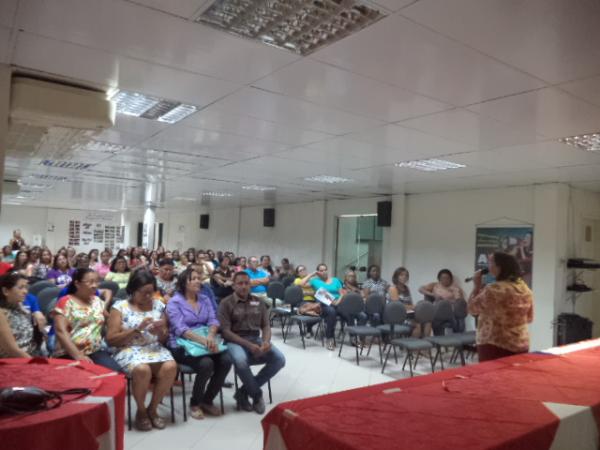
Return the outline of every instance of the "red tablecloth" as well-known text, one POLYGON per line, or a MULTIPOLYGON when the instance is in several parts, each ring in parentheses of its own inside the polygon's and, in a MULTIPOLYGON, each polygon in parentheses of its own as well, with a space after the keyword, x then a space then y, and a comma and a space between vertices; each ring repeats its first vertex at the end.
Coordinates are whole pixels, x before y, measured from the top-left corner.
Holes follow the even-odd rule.
MULTIPOLYGON (((294 450, 326 449, 330 450, 369 449, 397 449, 428 450, 454 448, 459 449, 541 449, 558 448, 555 437, 561 420, 553 411, 555 404, 560 408, 575 408, 573 414, 579 413, 578 407, 590 407, 594 416, 591 420, 597 437, 597 427, 600 422, 600 346, 564 355, 527 354, 369 387, 280 404, 262 420, 266 448, 294 450)), ((581 416, 584 420, 589 409, 585 408, 581 416)))
POLYGON ((62 405, 52 410, 22 415, 0 415, 0 447, 12 450, 56 450, 72 450, 107 448, 123 450, 125 389, 126 385, 123 375, 108 375, 111 371, 100 366, 83 362, 75 366, 67 366, 74 361, 55 359, 0 359, 0 387, 33 386, 52 391, 63 391, 75 388, 91 388, 91 394, 85 397, 65 396, 62 405))

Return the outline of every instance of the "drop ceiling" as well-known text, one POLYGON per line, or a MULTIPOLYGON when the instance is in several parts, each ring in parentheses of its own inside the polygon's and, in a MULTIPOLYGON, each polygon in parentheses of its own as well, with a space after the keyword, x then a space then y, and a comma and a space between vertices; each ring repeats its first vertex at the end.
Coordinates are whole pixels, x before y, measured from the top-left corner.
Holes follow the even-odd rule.
POLYGON ((531 0, 511 3, 504 0, 382 0, 365 2, 386 16, 360 31, 304 56, 225 33, 196 21, 212 2, 203 0, 43 0, 1 0, 0 5, 0 63, 10 63, 16 70, 74 82, 107 91, 119 89, 196 106, 198 111, 174 125, 118 114, 115 126, 89 137, 95 145, 77 146, 78 135, 60 145, 45 145, 34 155, 8 149, 5 178, 22 181, 21 195, 4 197, 4 203, 125 209, 142 208, 144 184, 157 183, 165 194, 162 207, 183 210, 202 206, 221 207, 297 202, 325 199, 561 182, 600 193, 600 152, 590 152, 558 142, 558 138, 600 132, 600 2, 593 0, 531 0), (430 173, 393 165, 397 162, 439 158, 467 167, 430 173), (306 179, 324 175, 350 179, 347 183, 322 184, 306 179), (84 170, 44 165, 43 160, 66 160, 78 167, 91 164, 84 170), (242 189, 250 185, 276 187, 267 191, 242 189), (207 192, 232 194, 226 197, 202 195, 207 192))

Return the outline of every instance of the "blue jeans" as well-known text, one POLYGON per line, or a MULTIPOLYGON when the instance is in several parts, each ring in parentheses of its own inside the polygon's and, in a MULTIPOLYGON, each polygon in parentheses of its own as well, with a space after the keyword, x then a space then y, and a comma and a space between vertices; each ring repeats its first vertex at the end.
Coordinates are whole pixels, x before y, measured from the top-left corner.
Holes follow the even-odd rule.
MULTIPOLYGON (((243 389, 251 398, 255 400, 262 397, 262 392, 261 387, 281 370, 285 365, 285 356, 277 348, 272 345, 270 350, 257 358, 246 348, 231 342, 227 342, 228 351, 233 361, 235 369, 243 384, 243 389), (264 365, 255 377, 249 367, 253 365, 264 365)), ((250 338, 246 337, 246 339, 258 345, 262 344, 261 338, 250 338)))

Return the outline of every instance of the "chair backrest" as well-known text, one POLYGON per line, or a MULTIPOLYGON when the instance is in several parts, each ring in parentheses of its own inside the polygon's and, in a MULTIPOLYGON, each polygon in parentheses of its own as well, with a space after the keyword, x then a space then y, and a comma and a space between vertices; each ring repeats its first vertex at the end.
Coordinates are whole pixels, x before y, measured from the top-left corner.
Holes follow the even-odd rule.
POLYGON ((44 289, 50 287, 55 287, 55 284, 45 280, 41 281, 39 281, 34 283, 29 286, 28 292, 36 296, 44 289))
POLYGON ((430 302, 426 300, 420 300, 415 306, 415 321, 420 324, 429 323, 433 321, 435 314, 435 309, 434 305, 430 302))
POLYGON ((300 304, 303 300, 303 292, 301 287, 293 285, 294 286, 289 286, 285 289, 284 296, 284 302, 292 306, 293 308, 300 304))
POLYGON ((435 312, 434 316, 434 320, 438 322, 443 322, 450 321, 454 318, 454 313, 451 302, 448 300, 437 300, 434 304, 435 312))
POLYGON ((291 275, 284 277, 281 281, 284 287, 286 288, 294 283, 296 277, 292 275, 291 275))
POLYGON ((53 285, 52 287, 48 287, 40 291, 37 297, 39 302, 41 312, 45 315, 48 315, 53 308, 53 303, 56 301, 59 294, 62 289, 53 285))
POLYGON ((111 291, 114 297, 115 296, 119 290, 119 286, 116 282, 112 281, 102 281, 99 285, 99 289, 106 289, 111 290, 111 291))
POLYGON ((278 299, 283 300, 284 298, 285 292, 285 288, 283 284, 279 281, 274 281, 270 282, 267 288, 267 296, 271 299, 278 299))
POLYGON ((339 314, 346 317, 350 317, 360 313, 364 310, 364 303, 363 299, 361 295, 357 293, 349 293, 343 296, 343 297, 337 306, 337 310, 339 314))
POLYGON ((407 314, 405 305, 399 301, 392 301, 385 305, 383 313, 383 323, 393 325, 400 325, 404 323, 406 319, 407 314))
POLYGON ((468 314, 468 306, 466 300, 462 299, 459 299, 454 302, 453 308, 454 310, 454 315, 456 319, 464 319, 468 314))
POLYGON ((128 297, 128 295, 125 288, 120 288, 115 295, 115 298, 118 299, 127 299, 128 297))
POLYGON ((385 299, 381 294, 373 293, 367 297, 365 304, 365 310, 368 315, 377 314, 382 315, 384 310, 385 304, 385 299))
POLYGON ((434 303, 435 299, 435 297, 430 295, 424 295, 424 300, 428 301, 432 303, 434 303))

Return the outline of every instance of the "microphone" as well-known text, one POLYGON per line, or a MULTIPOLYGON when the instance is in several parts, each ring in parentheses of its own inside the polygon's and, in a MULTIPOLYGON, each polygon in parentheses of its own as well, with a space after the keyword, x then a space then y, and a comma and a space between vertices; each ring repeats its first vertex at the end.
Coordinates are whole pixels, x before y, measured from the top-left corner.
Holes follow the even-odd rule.
MULTIPOLYGON (((489 269, 488 268, 484 268, 480 270, 480 271, 482 275, 485 275, 489 273, 489 269)), ((465 277, 465 282, 472 282, 474 278, 474 276, 466 278, 465 277)))

